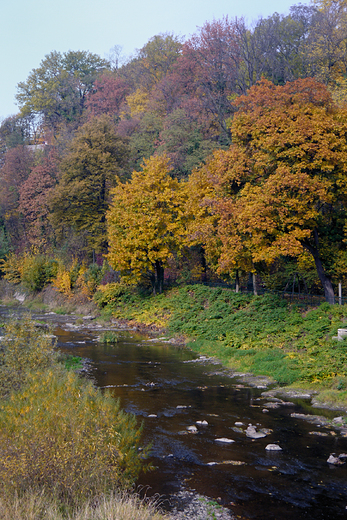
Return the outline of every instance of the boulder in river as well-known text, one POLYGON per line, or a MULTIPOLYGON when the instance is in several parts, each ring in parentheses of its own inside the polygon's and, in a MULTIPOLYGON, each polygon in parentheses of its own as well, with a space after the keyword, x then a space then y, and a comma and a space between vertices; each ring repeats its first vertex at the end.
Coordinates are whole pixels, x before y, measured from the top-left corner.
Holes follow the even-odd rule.
POLYGON ((265 450, 270 451, 282 451, 282 449, 279 445, 275 444, 268 444, 265 448, 265 450))
POLYGON ((332 453, 327 460, 328 463, 334 465, 340 465, 345 463, 345 459, 347 455, 345 454, 341 454, 337 456, 336 457, 335 453, 332 453))
POLYGON ((249 425, 245 431, 247 437, 254 439, 258 439, 261 438, 266 437, 266 433, 258 431, 257 431, 255 426, 249 425))

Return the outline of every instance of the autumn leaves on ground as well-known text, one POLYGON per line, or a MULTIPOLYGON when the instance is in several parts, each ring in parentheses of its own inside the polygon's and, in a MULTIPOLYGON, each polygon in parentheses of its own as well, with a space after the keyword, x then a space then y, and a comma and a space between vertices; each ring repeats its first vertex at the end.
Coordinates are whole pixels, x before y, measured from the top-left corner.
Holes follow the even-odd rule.
MULTIPOLYGON (((108 315, 162 326, 191 340, 192 348, 219 356, 226 364, 258 373, 271 373, 281 384, 319 384, 330 401, 344 401, 346 388, 344 343, 331 339, 346 322, 346 306, 336 306, 338 285, 347 295, 347 126, 346 91, 347 6, 345 0, 324 0, 292 7, 288 15, 273 15, 248 27, 244 20, 228 17, 208 22, 186 41, 172 34, 157 34, 128 60, 121 59, 119 46, 114 48, 108 61, 86 51, 50 52, 18 87, 19 113, 2 121, 0 128, 0 250, 2 276, 19 292, 36 293, 52 286, 69 301, 79 298, 97 301, 108 315), (299 309, 274 295, 289 290, 324 297, 327 303, 315 309, 299 309), (187 284, 201 282, 234 283, 235 291, 187 284), (266 296, 244 294, 252 279, 254 293, 267 292, 266 296)), ((9 383, 4 393, 1 417, 7 450, 25 449, 24 437, 18 436, 18 446, 10 443, 10 432, 25 420, 39 440, 41 419, 20 408, 23 396, 41 386, 33 384, 39 374, 30 372, 31 390, 23 379, 18 387, 9 383)), ((118 409, 97 392, 89 399, 96 415, 89 414, 88 432, 96 436, 99 408, 106 405, 122 424, 118 409)), ((49 378, 50 365, 39 371, 50 399, 51 392, 59 394, 59 380, 49 378)), ((71 406, 75 406, 74 389, 83 383, 59 368, 60 380, 71 379, 71 406)), ((22 456, 21 482, 40 467, 29 469, 30 452, 22 456)), ((10 466, 1 466, 16 492, 22 493, 26 485, 14 481, 10 466)), ((71 508, 77 493, 55 488, 51 500, 67 496, 71 508)), ((6 363, 2 365, 3 387, 14 376, 6 363)), ((117 446, 111 466, 119 477, 120 452, 117 446)), ((1 356, 10 356, 10 341, 1 348, 1 356)), ((57 437, 57 461, 65 462, 57 437)), ((80 392, 92 393, 92 387, 82 385, 80 392)), ((39 391, 29 399, 47 399, 39 391)), ((100 458, 100 469, 111 463, 100 458)), ((126 435, 136 434, 134 424, 126 435)), ((90 488, 90 496, 101 491, 90 488)), ((56 475, 65 473, 62 465, 56 475)))

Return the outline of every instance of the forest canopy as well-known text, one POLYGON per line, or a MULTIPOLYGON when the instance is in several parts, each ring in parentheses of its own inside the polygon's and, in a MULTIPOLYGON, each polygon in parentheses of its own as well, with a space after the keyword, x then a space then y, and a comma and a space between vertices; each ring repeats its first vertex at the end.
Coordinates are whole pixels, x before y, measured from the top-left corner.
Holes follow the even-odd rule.
POLYGON ((43 255, 64 262, 108 262, 126 283, 150 283, 153 290, 161 292, 165 283, 164 268, 170 279, 221 279, 231 282, 240 276, 257 275, 265 288, 282 290, 292 275, 298 272, 311 292, 323 291, 327 300, 332 303, 337 282, 347 287, 346 155, 347 149, 346 107, 347 93, 347 2, 343 0, 319 0, 306 5, 292 5, 288 14, 276 14, 247 23, 244 19, 227 16, 207 22, 186 40, 171 33, 156 34, 128 60, 120 60, 120 46, 115 46, 108 61, 88 51, 50 52, 17 88, 18 113, 4 120, 0 126, 0 256, 4 260, 29 253, 43 255))

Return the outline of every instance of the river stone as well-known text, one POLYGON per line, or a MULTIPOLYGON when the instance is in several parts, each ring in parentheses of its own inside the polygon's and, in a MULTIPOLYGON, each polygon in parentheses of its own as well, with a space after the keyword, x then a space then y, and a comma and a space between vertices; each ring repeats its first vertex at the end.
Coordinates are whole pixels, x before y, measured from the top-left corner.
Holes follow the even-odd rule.
POLYGON ((193 425, 192 426, 188 426, 187 429, 190 433, 197 433, 198 431, 197 427, 193 425))
POLYGON ((258 439, 261 438, 266 437, 266 434, 262 432, 257 432, 255 427, 251 425, 249 425, 246 430, 245 432, 247 437, 254 439, 258 439))
POLYGON ((341 416, 337 417, 336 417, 333 419, 332 420, 333 423, 343 423, 343 417, 341 416))
POLYGON ((151 418, 155 418, 158 416, 155 414, 149 414, 148 417, 151 418))
POLYGON ((196 421, 196 425, 197 424, 204 426, 207 426, 208 424, 209 423, 205 420, 201 420, 203 421, 196 421))
POLYGON ((234 443, 235 441, 231 439, 227 438, 216 438, 215 441, 218 442, 228 444, 234 443))
POLYGON ((342 460, 341 460, 340 456, 335 456, 335 454, 330 454, 329 458, 327 460, 328 463, 334 465, 340 465, 346 463, 342 460))
POLYGON ((264 406, 268 408, 275 409, 276 409, 280 407, 280 404, 277 402, 268 402, 263 405, 264 406))
POLYGON ((212 461, 214 462, 209 462, 206 464, 210 466, 219 465, 223 465, 221 464, 227 465, 231 465, 236 466, 245 465, 246 463, 242 461, 234 460, 226 460, 224 461, 218 462, 212 461))
POLYGON ((265 448, 265 450, 270 451, 282 451, 282 449, 279 445, 275 444, 268 444, 265 448))

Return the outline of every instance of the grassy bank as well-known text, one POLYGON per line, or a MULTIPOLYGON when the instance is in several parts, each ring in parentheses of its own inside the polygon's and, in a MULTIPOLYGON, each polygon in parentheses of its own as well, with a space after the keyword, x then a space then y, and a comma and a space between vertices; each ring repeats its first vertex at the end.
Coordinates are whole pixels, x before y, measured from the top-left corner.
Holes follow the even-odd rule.
POLYGON ((347 306, 343 306, 323 304, 317 308, 299 308, 274 295, 254 296, 247 294, 235 294, 232 290, 196 285, 173 289, 155 297, 142 295, 128 288, 112 284, 96 294, 95 300, 103 310, 104 315, 166 329, 171 335, 184 335, 189 347, 202 354, 216 356, 227 366, 236 370, 250 372, 256 375, 266 375, 271 377, 281 385, 310 388, 318 390, 320 399, 333 405, 347 406, 347 341, 339 342, 331 338, 337 335, 337 329, 347 327, 347 306))

